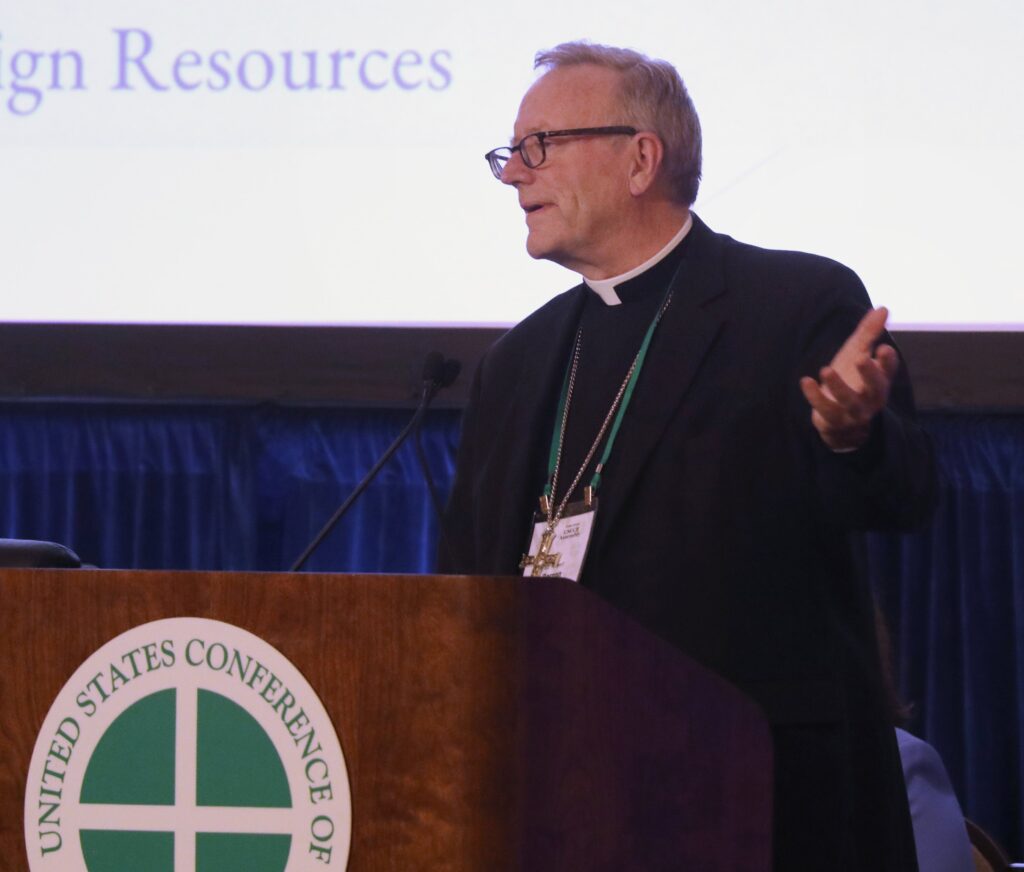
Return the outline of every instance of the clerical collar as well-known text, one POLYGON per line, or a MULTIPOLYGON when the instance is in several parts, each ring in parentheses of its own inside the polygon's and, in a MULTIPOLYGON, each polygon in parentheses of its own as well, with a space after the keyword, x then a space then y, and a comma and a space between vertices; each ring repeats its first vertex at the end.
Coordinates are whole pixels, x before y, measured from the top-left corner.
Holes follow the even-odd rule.
POLYGON ((607 305, 612 306, 620 305, 622 301, 615 290, 617 286, 647 271, 665 258, 686 236, 692 227, 692 214, 688 213, 686 220, 680 229, 666 245, 649 259, 636 267, 620 275, 608 279, 598 280, 582 277, 587 286, 597 294, 607 305))

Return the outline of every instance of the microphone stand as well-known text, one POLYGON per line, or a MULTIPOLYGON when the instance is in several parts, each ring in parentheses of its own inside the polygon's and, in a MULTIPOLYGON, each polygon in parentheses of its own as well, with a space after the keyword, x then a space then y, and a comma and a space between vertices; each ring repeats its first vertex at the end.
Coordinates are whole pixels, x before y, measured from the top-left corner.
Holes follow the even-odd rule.
MULTIPOLYGON (((445 379, 447 372, 444 359, 439 353, 433 352, 427 356, 424 366, 424 380, 420 402, 412 418, 377 462, 359 483, 348 497, 325 524, 313 540, 291 566, 289 571, 296 572, 302 568, 312 554, 345 514, 356 500, 366 489, 382 468, 413 432, 418 430, 431 402, 439 390, 451 382, 445 379)), ((432 498, 437 501, 431 486, 432 498)), ((429 471, 425 470, 429 481, 429 471)))
MULTIPOLYGON (((444 523, 444 512, 422 443, 422 417, 414 429, 413 438, 416 455, 423 474, 438 522, 439 538, 439 551, 449 557, 453 554, 444 523)), ((438 357, 425 363, 424 376, 427 377, 428 372, 440 389, 450 386, 455 381, 461 370, 461 363, 457 360, 438 357)))

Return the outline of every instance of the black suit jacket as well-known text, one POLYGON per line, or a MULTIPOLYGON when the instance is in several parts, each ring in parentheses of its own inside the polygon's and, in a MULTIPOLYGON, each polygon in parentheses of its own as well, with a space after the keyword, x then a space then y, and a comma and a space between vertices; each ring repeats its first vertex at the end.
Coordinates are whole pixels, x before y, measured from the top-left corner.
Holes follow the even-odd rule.
MULTIPOLYGON (((860 530, 911 528, 927 519, 935 499, 935 479, 929 442, 914 421, 909 381, 901 368, 887 407, 876 419, 867 445, 852 454, 833 454, 815 433, 798 381, 828 363, 871 304, 856 274, 834 261, 800 253, 762 250, 714 233, 696 218, 672 299, 655 336, 601 487, 596 525, 581 582, 758 700, 773 726, 776 750, 776 849, 778 869, 914 869, 913 849, 893 732, 884 705, 860 530)), ((477 372, 464 421, 457 471, 445 525, 452 553, 440 556, 442 570, 515 575, 542 488, 556 401, 587 288, 581 285, 555 298, 505 335, 486 355, 477 372)))

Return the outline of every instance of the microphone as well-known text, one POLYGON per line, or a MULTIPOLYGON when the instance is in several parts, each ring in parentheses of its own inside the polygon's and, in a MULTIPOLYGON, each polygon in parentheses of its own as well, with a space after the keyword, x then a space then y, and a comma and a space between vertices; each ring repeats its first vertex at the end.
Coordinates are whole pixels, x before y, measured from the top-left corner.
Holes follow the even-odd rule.
POLYGON ((424 361, 422 378, 425 386, 429 383, 433 387, 434 393, 453 384, 461 370, 461 363, 454 359, 447 359, 439 352, 434 351, 427 354, 424 361))
MULTIPOLYGON (((413 417, 380 458, 326 523, 288 570, 295 573, 301 569, 312 554, 368 486, 387 462, 412 433, 417 433, 417 447, 420 427, 431 402, 439 391, 453 383, 461 370, 460 361, 447 359, 439 352, 433 351, 426 356, 423 366, 421 396, 413 417)), ((440 503, 420 446, 417 453, 421 463, 436 510, 440 511, 440 503)))

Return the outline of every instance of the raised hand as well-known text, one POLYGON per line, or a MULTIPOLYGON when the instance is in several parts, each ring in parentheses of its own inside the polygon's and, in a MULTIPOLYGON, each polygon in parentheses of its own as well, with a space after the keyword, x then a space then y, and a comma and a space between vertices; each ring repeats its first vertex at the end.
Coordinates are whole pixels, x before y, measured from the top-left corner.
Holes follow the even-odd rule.
POLYGON ((854 450, 864 444, 869 435, 872 418, 886 405, 892 381, 899 367, 899 359, 894 347, 884 344, 874 347, 885 328, 889 310, 882 307, 867 312, 829 364, 819 371, 819 381, 811 377, 801 378, 800 387, 812 410, 811 419, 823 441, 834 451, 854 450))

